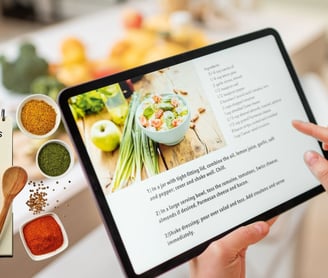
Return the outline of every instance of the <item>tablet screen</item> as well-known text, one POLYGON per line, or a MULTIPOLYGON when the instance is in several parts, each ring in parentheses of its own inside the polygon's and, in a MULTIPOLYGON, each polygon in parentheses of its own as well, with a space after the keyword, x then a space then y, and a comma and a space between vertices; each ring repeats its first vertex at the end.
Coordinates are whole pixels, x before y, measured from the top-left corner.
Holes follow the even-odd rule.
POLYGON ((311 113, 279 37, 274 30, 266 29, 121 73, 64 90, 59 100, 67 128, 73 139, 115 247, 129 276, 157 274, 191 258, 212 240, 243 224, 256 219, 267 219, 288 209, 323 191, 302 160, 304 152, 310 149, 323 153, 318 142, 297 132, 290 123, 295 119, 314 121, 311 113))

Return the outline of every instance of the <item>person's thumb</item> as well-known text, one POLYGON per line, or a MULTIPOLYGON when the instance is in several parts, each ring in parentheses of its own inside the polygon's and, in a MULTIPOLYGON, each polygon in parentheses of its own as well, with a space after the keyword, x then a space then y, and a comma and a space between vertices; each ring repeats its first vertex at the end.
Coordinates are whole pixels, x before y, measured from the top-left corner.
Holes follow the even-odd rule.
POLYGON ((328 161, 324 158, 318 153, 314 151, 309 151, 304 154, 304 160, 307 165, 313 174, 319 180, 321 184, 325 187, 326 191, 328 191, 328 161))

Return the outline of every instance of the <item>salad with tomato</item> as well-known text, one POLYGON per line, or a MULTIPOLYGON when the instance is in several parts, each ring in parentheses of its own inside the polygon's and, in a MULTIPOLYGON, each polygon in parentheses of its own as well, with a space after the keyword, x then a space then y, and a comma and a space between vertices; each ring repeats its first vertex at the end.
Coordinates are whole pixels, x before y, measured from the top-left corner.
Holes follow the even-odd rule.
POLYGON ((164 131, 172 129, 178 126, 183 123, 188 114, 188 108, 185 102, 182 98, 177 95, 171 94, 164 95, 160 95, 156 94, 146 99, 143 103, 141 112, 138 118, 139 118, 140 124, 145 128, 152 131, 164 131))

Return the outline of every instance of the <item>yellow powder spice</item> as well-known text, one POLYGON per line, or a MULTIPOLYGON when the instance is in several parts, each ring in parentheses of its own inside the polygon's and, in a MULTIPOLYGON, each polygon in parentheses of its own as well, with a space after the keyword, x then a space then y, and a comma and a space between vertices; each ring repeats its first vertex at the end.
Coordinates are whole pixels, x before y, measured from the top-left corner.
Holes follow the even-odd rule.
POLYGON ((54 108, 43 100, 29 100, 23 107, 21 113, 21 120, 22 124, 26 130, 33 134, 38 135, 42 135, 46 134, 51 131, 54 127, 56 122, 56 118, 57 114, 54 108))

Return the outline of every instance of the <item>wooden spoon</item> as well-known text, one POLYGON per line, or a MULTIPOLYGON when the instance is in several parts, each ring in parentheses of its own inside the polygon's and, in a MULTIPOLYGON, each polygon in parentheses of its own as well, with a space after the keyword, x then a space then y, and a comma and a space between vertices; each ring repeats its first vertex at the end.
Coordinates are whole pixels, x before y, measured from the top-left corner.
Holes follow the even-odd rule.
POLYGON ((23 168, 16 166, 12 166, 5 171, 2 178, 2 188, 4 199, 4 201, 0 215, 0 234, 1 232, 3 227, 6 219, 7 214, 13 200, 19 192, 23 189, 26 184, 28 176, 26 172, 23 168))

